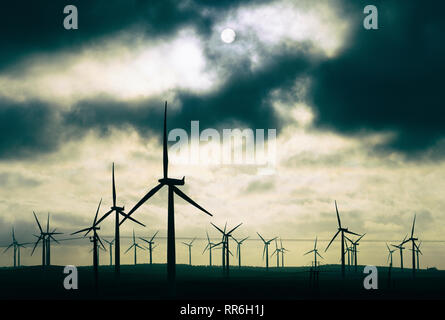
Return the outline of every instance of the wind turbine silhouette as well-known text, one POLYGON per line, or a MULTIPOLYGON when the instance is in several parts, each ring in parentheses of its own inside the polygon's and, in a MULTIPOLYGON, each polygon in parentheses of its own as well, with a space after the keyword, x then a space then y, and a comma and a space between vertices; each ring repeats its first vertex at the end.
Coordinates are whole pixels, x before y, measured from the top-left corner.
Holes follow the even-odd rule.
POLYGON ((257 233, 261 239, 264 243, 263 256, 263 260, 266 255, 266 270, 268 270, 269 266, 269 262, 268 247, 272 241, 273 241, 278 237, 275 237, 271 239, 266 241, 258 232, 257 233))
POLYGON ((316 237, 314 245, 314 248, 311 250, 305 253, 304 255, 306 255, 313 252, 314 254, 314 266, 316 270, 317 267, 317 256, 318 256, 323 259, 323 257, 318 253, 317 244, 317 237, 316 237))
POLYGON ((226 230, 227 222, 223 230, 218 227, 212 223, 211 223, 221 234, 222 232, 222 245, 223 243, 222 252, 222 261, 223 269, 227 277, 229 274, 230 263, 229 262, 229 254, 231 254, 229 247, 229 237, 231 237, 231 235, 238 227, 242 225, 242 223, 239 224, 228 232, 226 232, 226 230))
POLYGON ((420 249, 420 247, 422 243, 423 242, 419 242, 419 243, 418 247, 416 244, 416 251, 415 249, 417 261, 417 270, 421 269, 420 268, 419 257, 419 252, 422 256, 423 254, 420 249))
POLYGON ((212 266, 212 249, 216 247, 224 242, 216 243, 211 242, 207 230, 206 232, 208 243, 204 249, 202 253, 203 255, 206 250, 210 251, 209 252, 209 266, 212 266))
POLYGON ((346 236, 344 237, 351 243, 352 247, 352 260, 355 267, 355 272, 357 272, 357 251, 358 253, 357 246, 359 245, 359 241, 366 235, 366 233, 362 235, 359 238, 354 241, 350 239, 346 236))
POLYGON ((14 268, 18 266, 19 268, 20 266, 20 248, 26 248, 25 245, 26 243, 18 243, 15 237, 14 226, 12 229, 12 243, 2 252, 4 253, 8 251, 12 246, 13 248, 13 264, 14 268))
POLYGON ((414 215, 413 223, 412 227, 411 234, 410 238, 405 240, 402 244, 402 245, 410 241, 412 242, 412 264, 413 276, 415 276, 416 267, 416 263, 415 256, 416 255, 415 251, 417 246, 415 242, 416 241, 419 239, 414 237, 414 232, 416 217, 416 215, 414 215))
POLYGON ((42 241, 42 266, 48 265, 49 267, 50 263, 50 239, 53 239, 56 243, 60 243, 52 236, 57 234, 61 234, 63 233, 55 232, 57 230, 55 229, 54 228, 52 232, 49 231, 49 214, 48 212, 47 221, 47 225, 46 232, 44 232, 34 211, 33 212, 34 216, 38 226, 40 232, 40 236, 33 235, 38 238, 31 253, 32 256, 39 242, 42 241))
POLYGON ((195 238, 189 243, 181 242, 185 245, 188 246, 189 260, 189 264, 191 267, 191 251, 192 245, 195 240, 195 238))
POLYGON ((114 163, 113 161, 112 168, 112 193, 113 205, 110 210, 106 213, 97 221, 96 225, 98 225, 107 217, 114 212, 115 214, 115 239, 114 237, 115 245, 115 274, 118 279, 120 272, 120 232, 119 228, 123 221, 128 218, 134 222, 140 225, 145 227, 145 225, 134 219, 128 215, 124 212, 125 207, 120 207, 116 205, 116 200, 117 196, 116 191, 115 176, 114 163), (120 218, 120 214, 125 218, 119 223, 120 218))
MULTIPOLYGON (((163 139, 163 178, 159 179, 159 184, 148 192, 129 212, 128 217, 133 213, 143 204, 164 186, 168 186, 168 219, 167 242, 167 269, 168 279, 170 283, 174 282, 176 275, 175 235, 174 212, 174 194, 179 196, 194 206, 210 216, 213 216, 209 212, 200 206, 180 190, 177 186, 184 185, 185 183, 185 177, 178 179, 168 178, 168 162, 167 139, 167 102, 165 102, 164 124, 163 139)), ((121 223, 125 221, 125 217, 124 219, 121 223)))
POLYGON ((84 236, 82 237, 86 237, 92 230, 93 234, 91 238, 90 236, 90 242, 94 243, 93 244, 93 249, 92 247, 93 255, 93 268, 94 272, 95 284, 96 290, 98 287, 98 273, 99 257, 99 253, 98 249, 99 247, 99 243, 105 250, 105 248, 98 234, 97 235, 97 230, 100 230, 100 226, 99 228, 96 223, 101 204, 102 200, 103 199, 101 199, 97 208, 97 209, 93 222, 92 226, 87 228, 82 229, 73 233, 70 234, 73 235, 80 233, 85 232, 84 236))
POLYGON ((142 250, 146 250, 142 247, 138 245, 140 244, 136 243, 135 237, 135 233, 133 229, 133 243, 125 252, 125 254, 131 250, 131 248, 134 248, 134 263, 136 266, 137 262, 137 248, 141 249, 142 250))
POLYGON ((115 240, 114 238, 112 241, 109 241, 105 239, 104 240, 109 246, 110 262, 110 266, 112 266, 112 250, 113 244, 115 240))
POLYGON ((391 274, 393 263, 393 252, 397 251, 396 250, 396 249, 391 250, 387 243, 386 242, 386 246, 387 248, 389 253, 388 254, 387 262, 389 261, 388 276, 388 286, 391 286, 391 274))
POLYGON ((238 265, 240 269, 241 267, 241 246, 243 242, 249 238, 250 237, 243 238, 243 239, 239 241, 235 238, 232 236, 231 236, 233 240, 237 243, 237 248, 236 255, 238 258, 238 265))
POLYGON ((158 233, 158 231, 156 231, 156 233, 148 240, 144 238, 139 238, 142 240, 147 243, 149 245, 147 249, 149 250, 149 262, 151 266, 152 264, 152 255, 154 240, 156 236, 158 233))
POLYGON ((403 264, 403 250, 406 248, 402 246, 405 242, 407 235, 406 235, 400 244, 396 245, 391 244, 391 246, 392 246, 398 249, 400 254, 400 255, 401 262, 400 267, 402 271, 404 267, 403 264))
POLYGON ((279 255, 281 251, 282 250, 278 248, 277 240, 275 238, 275 242, 276 248, 272 254, 271 257, 275 255, 276 255, 277 261, 277 269, 279 266, 279 255))
POLYGON ((338 223, 338 230, 337 232, 331 240, 325 250, 325 252, 326 252, 339 233, 341 233, 341 267, 342 277, 346 276, 345 275, 345 255, 344 257, 345 251, 345 247, 344 249, 345 243, 344 233, 352 234, 354 235, 361 236, 358 234, 348 230, 348 228, 344 228, 341 226, 341 222, 336 201, 335 200, 335 205, 338 223))
POLYGON ((282 267, 284 267, 284 258, 285 252, 287 252, 291 251, 283 247, 282 240, 283 239, 280 239, 281 253, 282 263, 282 267))

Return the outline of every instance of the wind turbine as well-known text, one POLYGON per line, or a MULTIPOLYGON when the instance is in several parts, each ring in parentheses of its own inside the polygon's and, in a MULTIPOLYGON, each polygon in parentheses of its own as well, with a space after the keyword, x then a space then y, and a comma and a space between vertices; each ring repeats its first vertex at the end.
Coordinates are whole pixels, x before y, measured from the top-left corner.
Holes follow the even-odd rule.
POLYGON ((388 285, 391 286, 391 274, 393 263, 393 252, 397 251, 396 250, 396 249, 391 250, 387 243, 386 246, 388 250, 389 253, 388 254, 387 263, 389 260, 388 277, 388 285))
POLYGON ((287 252, 291 251, 283 247, 282 240, 283 239, 280 239, 280 243, 281 249, 280 247, 281 253, 282 263, 282 267, 284 267, 284 258, 285 252, 287 252))
MULTIPOLYGON (((164 124, 163 139, 163 178, 159 179, 159 184, 148 192, 130 211, 127 216, 129 216, 133 213, 143 204, 164 186, 168 186, 168 215, 167 246, 167 269, 168 279, 170 283, 174 282, 176 275, 175 235, 174 212, 174 193, 210 216, 213 216, 209 212, 200 206, 180 190, 177 186, 184 185, 185 183, 185 176, 181 179, 168 178, 168 162, 167 139, 167 102, 165 102, 164 124)), ((125 221, 125 217, 124 219, 121 223, 125 221)))
POLYGON ((53 239, 56 243, 60 243, 52 236, 54 235, 63 233, 55 232, 55 228, 51 233, 49 230, 49 214, 48 212, 47 221, 47 225, 46 232, 44 231, 43 230, 35 213, 34 211, 33 213, 36 221, 40 232, 40 236, 34 236, 38 238, 31 253, 32 256, 39 242, 42 240, 42 266, 49 265, 50 265, 50 239, 53 239))
POLYGON ((222 232, 222 245, 223 243, 222 252, 223 269, 224 269, 227 276, 229 275, 229 270, 230 266, 229 259, 229 254, 231 254, 229 247, 229 237, 231 237, 231 235, 238 227, 242 225, 242 223, 239 224, 228 232, 226 232, 226 230, 227 222, 223 230, 218 227, 212 223, 211 223, 221 234, 222 232))
POLYGON ((202 253, 203 255, 206 250, 210 251, 209 252, 209 266, 212 266, 212 249, 218 246, 224 242, 216 243, 212 243, 210 239, 207 230, 206 232, 208 243, 204 249, 202 253))
POLYGON ((233 240, 237 243, 237 249, 236 254, 238 258, 238 265, 240 269, 241 267, 241 246, 244 241, 248 239, 248 237, 244 238, 243 239, 239 241, 235 238, 232 236, 231 236, 233 240))
POLYGON ((418 247, 416 244, 416 251, 415 249, 417 261, 417 270, 421 269, 420 268, 419 257, 419 252, 422 256, 423 254, 420 249, 420 247, 422 243, 423 242, 419 242, 419 243, 418 247))
POLYGON ((195 238, 189 243, 181 242, 185 245, 188 246, 189 260, 189 264, 191 267, 191 251, 192 245, 195 240, 195 238))
POLYGON ((344 255, 345 251, 344 244, 345 246, 345 241, 344 234, 346 233, 361 236, 358 234, 348 230, 348 228, 343 228, 341 225, 340 215, 339 214, 336 201, 335 200, 335 205, 338 223, 338 230, 337 232, 331 240, 325 250, 325 252, 326 252, 339 233, 341 233, 341 261, 342 267, 341 265, 342 277, 346 276, 345 275, 345 257, 344 255))
POLYGON ((148 240, 144 238, 139 238, 142 240, 147 243, 149 245, 147 249, 149 250, 149 262, 151 266, 152 264, 152 255, 154 240, 156 236, 158 233, 158 231, 156 231, 156 233, 148 240))
POLYGON ((263 256, 263 260, 265 255, 266 257, 266 268, 268 271, 269 266, 269 262, 268 247, 272 241, 274 241, 277 237, 271 239, 266 241, 258 232, 257 233, 261 239, 264 243, 263 256))
POLYGON ((352 247, 352 261, 355 267, 355 271, 357 271, 357 251, 358 253, 357 246, 359 245, 359 241, 366 235, 366 233, 362 235, 359 238, 354 241, 350 239, 346 236, 344 237, 351 243, 352 247))
POLYGON ((125 255, 131 248, 134 248, 134 263, 136 266, 137 262, 137 248, 144 250, 146 250, 142 247, 138 245, 140 244, 136 243, 134 229, 133 231, 133 244, 125 251, 125 255))
POLYGON ((99 244, 105 249, 105 248, 98 234, 97 235, 97 230, 100 230, 100 226, 99 228, 96 223, 102 200, 103 199, 101 199, 97 208, 97 209, 93 222, 92 226, 87 228, 82 229, 71 234, 72 235, 85 232, 84 236, 82 237, 86 237, 92 230, 93 234, 90 238, 90 242, 94 243, 93 244, 93 249, 92 247, 93 255, 93 268, 94 272, 95 284, 96 290, 98 286, 98 272, 99 258, 99 254, 98 250, 99 244))
POLYGON ((112 266, 112 250, 113 244, 115 240, 114 238, 112 241, 109 241, 105 239, 104 240, 109 246, 110 262, 110 266, 112 266))
POLYGON ((277 240, 275 238, 275 242, 276 248, 272 254, 271 257, 275 255, 276 255, 277 263, 277 269, 279 266, 279 255, 281 251, 281 249, 279 249, 277 244, 277 240))
POLYGON ((412 264, 413 276, 415 276, 416 267, 416 263, 415 256, 416 255, 415 251, 417 246, 415 242, 416 241, 419 239, 414 237, 414 232, 416 217, 416 215, 414 215, 413 223, 412 227, 411 234, 410 238, 405 240, 402 244, 406 243, 410 241, 412 242, 412 264))
POLYGON ((311 250, 305 253, 304 255, 306 255, 313 252, 314 254, 314 265, 315 269, 316 269, 318 265, 317 264, 317 256, 318 256, 323 259, 323 257, 318 253, 317 244, 317 237, 316 237, 314 245, 314 248, 311 250))
POLYGON ((112 193, 113 205, 110 210, 106 213, 97 221, 96 225, 98 225, 107 217, 114 212, 115 214, 115 239, 114 237, 115 245, 115 274, 118 278, 120 274, 120 232, 119 228, 123 221, 128 218, 134 222, 140 225, 145 227, 145 225, 128 216, 124 211, 125 209, 124 207, 120 207, 116 205, 116 197, 117 199, 116 190, 115 178, 114 161, 112 167, 112 193), (121 215, 125 218, 120 222, 120 215, 121 215))
POLYGON ((400 266, 402 271, 403 269, 403 250, 406 248, 402 246, 405 242, 407 236, 405 236, 401 243, 397 245, 393 245, 393 244, 390 245, 398 249, 400 253, 401 262, 400 266))
POLYGON ((12 246, 13 248, 13 264, 14 268, 18 266, 19 268, 20 266, 20 249, 21 247, 25 248, 25 243, 20 243, 16 241, 15 235, 14 228, 12 228, 12 243, 5 249, 3 253, 7 252, 12 246))

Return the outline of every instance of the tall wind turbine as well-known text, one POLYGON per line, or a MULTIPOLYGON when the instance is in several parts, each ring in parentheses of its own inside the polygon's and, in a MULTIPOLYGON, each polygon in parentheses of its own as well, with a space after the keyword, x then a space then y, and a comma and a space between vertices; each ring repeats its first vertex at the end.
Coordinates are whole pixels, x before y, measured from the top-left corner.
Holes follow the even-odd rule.
POLYGON ((13 264, 14 268, 18 266, 19 268, 20 266, 20 247, 25 248, 25 243, 20 243, 16 240, 15 235, 14 228, 12 228, 12 243, 5 249, 3 253, 7 252, 12 246, 13 248, 13 264))
POLYGON ((125 255, 131 248, 134 248, 134 263, 136 266, 137 262, 137 248, 141 249, 142 250, 146 250, 137 243, 136 242, 134 230, 133 231, 133 244, 125 251, 125 255))
POLYGON ((97 221, 96 225, 98 225, 106 218, 114 212, 115 214, 115 239, 114 237, 115 245, 115 274, 118 278, 120 274, 120 232, 119 228, 123 221, 128 218, 134 222, 138 223, 140 225, 145 227, 145 225, 137 221, 128 215, 124 212, 125 208, 124 207, 120 207, 116 205, 116 200, 117 196, 116 191, 115 176, 114 163, 113 161, 112 168, 112 193, 113 205, 110 210, 106 213, 97 221), (121 214, 124 217, 122 221, 120 221, 121 214))
POLYGON ((271 242, 275 240, 278 237, 275 237, 271 239, 266 241, 258 232, 257 233, 261 239, 264 243, 263 256, 263 260, 265 256, 266 258, 266 267, 267 271, 269 267, 269 259, 268 248, 271 242))
POLYGON ((391 250, 387 243, 386 246, 388 250, 389 253, 388 254, 387 263, 389 260, 388 277, 388 285, 391 286, 391 274, 393 263, 393 252, 397 251, 396 250, 396 249, 391 250))
POLYGON ((36 221, 40 232, 40 236, 35 236, 38 238, 31 253, 32 256, 39 242, 42 241, 42 266, 49 265, 50 265, 50 239, 54 240, 56 243, 60 243, 52 236, 54 235, 63 233, 56 232, 55 233, 56 229, 50 232, 49 229, 49 214, 48 212, 47 221, 47 225, 46 232, 44 231, 43 230, 35 213, 34 211, 33 213, 36 221))
POLYGON ((193 243, 195 240, 195 238, 189 243, 181 242, 188 247, 189 259, 189 264, 191 267, 191 250, 193 243))
POLYGON ((344 237, 351 243, 352 247, 352 261, 355 267, 355 271, 357 271, 357 251, 358 253, 357 246, 359 245, 359 241, 366 235, 366 233, 362 235, 357 239, 353 241, 346 236, 344 237))
POLYGON ((112 266, 112 249, 114 241, 114 239, 110 241, 109 241, 105 239, 104 240, 109 246, 109 250, 110 262, 110 266, 112 266))
POLYGON ((237 248, 236 255, 238 258, 238 265, 240 269, 241 267, 241 246, 244 241, 248 239, 248 237, 244 238, 243 239, 238 241, 237 239, 232 236, 231 236, 233 240, 237 243, 237 248))
POLYGON ((168 178, 168 162, 167 139, 167 102, 165 102, 164 124, 163 139, 163 178, 159 179, 159 184, 148 192, 130 211, 127 216, 129 216, 137 210, 144 203, 164 186, 168 186, 168 215, 167 246, 167 269, 168 279, 170 283, 174 282, 176 275, 175 235, 174 212, 174 193, 210 216, 213 216, 209 212, 200 206, 180 190, 177 186, 184 185, 185 183, 185 176, 181 179, 168 178))
POLYGON ((397 245, 393 245, 393 244, 390 245, 396 248, 399 250, 401 262, 400 265, 401 270, 403 270, 404 266, 403 265, 403 251, 405 248, 403 245, 405 242, 407 236, 405 236, 401 243, 397 245))
POLYGON ((152 255, 154 240, 156 236, 158 233, 158 231, 156 231, 156 233, 148 240, 144 238, 139 238, 142 240, 147 243, 149 245, 147 249, 149 250, 149 262, 151 266, 152 264, 152 255))
POLYGON ((337 232, 331 240, 325 250, 325 252, 326 252, 339 233, 341 233, 341 261, 342 267, 341 265, 342 277, 346 276, 345 275, 345 250, 344 246, 345 244, 345 240, 344 233, 351 234, 358 236, 361 236, 358 234, 348 230, 348 228, 344 228, 342 227, 337 205, 336 201, 335 200, 335 205, 338 223, 338 230, 337 232))
POLYGON ((318 265, 317 262, 317 256, 318 256, 323 259, 323 257, 318 253, 317 244, 317 237, 316 237, 314 245, 314 248, 311 250, 305 253, 304 255, 306 255, 313 252, 314 254, 314 268, 316 269, 318 265))
POLYGON ((87 228, 82 229, 71 234, 72 235, 74 235, 80 233, 85 232, 84 237, 86 237, 92 230, 93 234, 90 238, 90 242, 94 243, 93 244, 93 249, 92 247, 93 255, 93 268, 94 272, 95 284, 96 290, 98 286, 98 276, 99 254, 99 243, 105 250, 105 248, 96 230, 100 230, 100 226, 99 228, 96 223, 102 200, 103 199, 101 199, 97 208, 97 209, 93 222, 92 226, 87 228))
POLYGON ((229 256, 230 252, 229 245, 229 237, 231 237, 231 235, 238 227, 242 225, 242 223, 239 224, 228 232, 226 230, 227 222, 224 230, 221 229, 212 223, 211 223, 222 235, 222 243, 223 245, 222 250, 222 254, 223 260, 222 258, 223 264, 223 268, 227 277, 229 274, 229 267, 230 269, 229 256))
POLYGON ((415 249, 417 261, 417 270, 421 269, 420 268, 419 257, 419 252, 422 256, 423 254, 420 249, 422 242, 419 242, 419 245, 416 245, 416 251, 415 249))
POLYGON ((413 223, 412 227, 411 234, 410 238, 406 239, 402 244, 406 243, 410 241, 412 242, 412 264, 413 276, 415 276, 416 266, 416 262, 415 258, 416 254, 415 251, 417 246, 415 242, 416 241, 419 239, 414 237, 414 232, 416 217, 416 215, 414 215, 413 223))
POLYGON ((223 242, 217 243, 212 243, 210 239, 207 230, 206 232, 208 243, 204 249, 202 253, 203 255, 206 250, 210 251, 209 252, 209 266, 212 266, 212 249, 220 245, 221 244, 223 244, 223 242))

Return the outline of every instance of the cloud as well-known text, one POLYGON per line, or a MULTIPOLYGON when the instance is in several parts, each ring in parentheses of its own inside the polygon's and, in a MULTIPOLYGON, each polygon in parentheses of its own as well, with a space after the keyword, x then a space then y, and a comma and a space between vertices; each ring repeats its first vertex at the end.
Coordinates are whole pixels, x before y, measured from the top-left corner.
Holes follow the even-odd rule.
MULTIPOLYGON (((395 138, 382 146, 383 150, 387 149, 399 151, 414 156, 435 145, 445 134, 445 112, 443 106, 442 82, 445 66, 443 59, 445 52, 445 45, 440 39, 445 29, 445 23, 441 14, 445 9, 443 2, 433 2, 426 5, 418 3, 408 5, 395 1, 382 1, 375 4, 379 10, 379 22, 380 26, 378 30, 365 30, 362 25, 361 17, 357 14, 353 19, 350 14, 347 18, 353 20, 353 35, 348 41, 348 46, 335 58, 322 62, 312 75, 313 83, 311 94, 312 105, 316 112, 316 126, 329 128, 345 134, 352 134, 363 131, 373 132, 392 131, 396 133, 395 138)), ((363 9, 364 1, 344 2, 356 13, 363 9)), ((443 156, 445 153, 434 152, 435 156, 443 156)))

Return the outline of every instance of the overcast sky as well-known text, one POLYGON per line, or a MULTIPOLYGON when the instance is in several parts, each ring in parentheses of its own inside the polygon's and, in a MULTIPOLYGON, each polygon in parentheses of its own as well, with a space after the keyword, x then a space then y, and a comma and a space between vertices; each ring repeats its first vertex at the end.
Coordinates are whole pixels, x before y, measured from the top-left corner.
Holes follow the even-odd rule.
MULTIPOLYGON (((51 226, 64 233, 58 239, 71 238, 68 234, 91 224, 99 200, 103 198, 102 215, 111 205, 111 164, 115 161, 118 203, 129 209, 150 189, 155 186, 162 173, 161 139, 164 100, 169 101, 168 130, 180 128, 190 133, 191 121, 199 121, 200 129, 214 128, 220 132, 224 129, 276 129, 276 164, 267 173, 258 165, 208 165, 202 153, 200 164, 171 162, 169 172, 172 177, 186 178, 185 192, 214 215, 210 218, 182 200, 175 199, 176 236, 185 238, 205 237, 206 229, 215 240, 219 235, 210 223, 232 226, 243 223, 233 236, 249 236, 243 254, 245 264, 261 265, 262 246, 256 232, 267 238, 280 237, 289 251, 285 259, 289 265, 309 265, 311 258, 302 254, 311 249, 316 235, 320 240, 319 247, 322 251, 336 231, 335 199, 338 203, 343 225, 360 234, 367 233, 360 246, 359 263, 381 265, 386 263, 387 251, 384 240, 401 241, 411 228, 413 217, 417 215, 415 234, 423 241, 421 265, 445 268, 445 196, 445 113, 443 107, 443 83, 445 47, 442 40, 445 24, 443 17, 445 6, 437 1, 372 1, 379 11, 379 30, 365 30, 363 9, 370 1, 328 0, 227 1, 223 0, 157 1, 69 1, 79 9, 79 30, 63 29, 63 3, 48 0, 33 2, 18 0, 0 8, 0 165, 0 246, 9 245, 13 225, 19 242, 31 242, 38 231, 32 212, 36 212, 41 222, 51 213, 51 226), (237 36, 232 43, 222 42, 221 33, 226 27, 234 30, 237 36)), ((145 229, 128 221, 122 226, 123 250, 129 245, 133 228, 138 236, 147 236, 159 230, 159 246, 156 250, 155 261, 164 263, 166 254, 167 193, 164 189, 135 213, 134 217, 147 225, 145 229)), ((53 246, 52 263, 82 265, 91 263, 89 240, 65 241, 53 246)), ((207 263, 208 256, 201 254, 206 242, 199 240, 193 248, 193 263, 207 263)), ((336 241, 324 256, 324 263, 338 263, 340 242, 336 241)), ((31 258, 29 246, 22 252, 22 263, 40 264, 40 247, 31 258)), ((187 248, 177 241, 177 263, 187 262, 187 248)), ((105 239, 113 236, 113 222, 111 218, 100 227, 105 239)), ((12 252, 0 255, 0 266, 12 265, 12 252)), ((122 263, 132 263, 132 255, 125 254, 122 263)), ((147 261, 146 251, 140 259, 147 261)))

